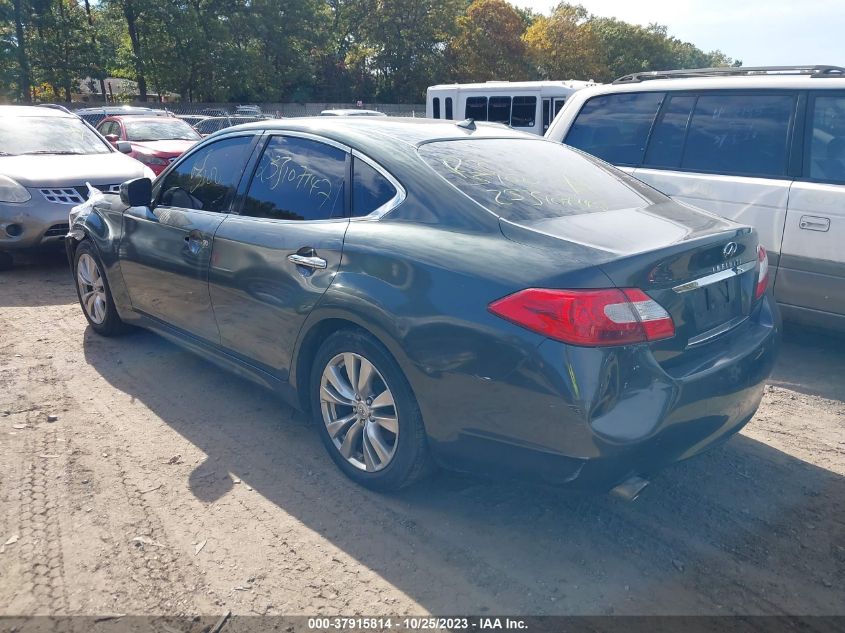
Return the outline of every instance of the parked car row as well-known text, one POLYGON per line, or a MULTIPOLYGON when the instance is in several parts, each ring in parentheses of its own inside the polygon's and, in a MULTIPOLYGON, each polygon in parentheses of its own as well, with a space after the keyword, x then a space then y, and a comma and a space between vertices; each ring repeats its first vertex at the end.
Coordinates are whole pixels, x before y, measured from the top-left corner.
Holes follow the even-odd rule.
POLYGON ((200 134, 185 121, 172 117, 110 116, 100 122, 97 129, 109 142, 116 145, 120 140, 130 143, 131 149, 128 155, 145 164, 158 176, 168 164, 177 158, 201 138, 200 134))
POLYGON ((244 116, 208 116, 198 117, 191 115, 180 115, 180 117, 190 124, 203 137, 226 128, 242 124, 266 119, 268 117, 244 116))

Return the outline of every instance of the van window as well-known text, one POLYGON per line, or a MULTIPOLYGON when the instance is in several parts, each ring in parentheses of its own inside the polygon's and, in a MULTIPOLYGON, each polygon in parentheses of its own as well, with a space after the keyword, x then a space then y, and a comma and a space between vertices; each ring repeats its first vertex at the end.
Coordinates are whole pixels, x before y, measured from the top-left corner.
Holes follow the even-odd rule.
POLYGON ((566 99, 565 98, 561 98, 559 99, 555 99, 554 102, 554 117, 558 114, 565 104, 566 99))
POLYGON ((433 118, 438 119, 440 118, 440 100, 438 97, 434 97, 433 100, 433 118))
POLYGON ((669 102, 665 105, 652 134, 644 161, 645 165, 649 166, 667 168, 676 168, 680 166, 688 125, 697 97, 673 95, 669 97, 669 102))
POLYGON ((453 120, 453 99, 450 97, 445 97, 445 118, 449 120, 453 120))
POLYGON ((468 97, 466 102, 465 113, 465 118, 480 121, 487 121, 487 97, 468 97))
POLYGON ((514 96, 512 102, 511 125, 514 127, 526 127, 531 128, 535 127, 537 98, 529 96, 514 96))
POLYGON ((618 93, 594 97, 585 103, 577 117, 564 142, 616 165, 638 166, 642 160, 648 135, 665 94, 656 92, 644 92, 642 93, 618 93))
POLYGON ((817 96, 813 101, 809 147, 809 174, 812 179, 835 183, 845 183, 845 96, 817 96))
POLYGON ((681 167, 688 170, 743 175, 784 176, 787 168, 788 136, 791 117, 795 106, 795 95, 749 94, 709 94, 699 96, 689 126, 681 167))
POLYGON ((487 121, 503 123, 509 125, 510 123, 511 97, 495 96, 489 98, 488 107, 488 114, 487 121))

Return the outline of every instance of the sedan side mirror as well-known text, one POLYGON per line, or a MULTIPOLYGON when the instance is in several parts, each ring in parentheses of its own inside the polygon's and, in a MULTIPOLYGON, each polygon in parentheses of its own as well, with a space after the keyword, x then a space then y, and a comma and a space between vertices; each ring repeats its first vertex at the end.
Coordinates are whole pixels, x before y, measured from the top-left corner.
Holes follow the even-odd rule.
POLYGON ((152 181, 148 178, 137 178, 120 184, 120 197, 123 204, 132 207, 145 206, 149 205, 152 199, 152 181))
POLYGON ((125 154, 129 154, 133 151, 131 143, 124 141, 116 141, 116 147, 118 151, 125 154))

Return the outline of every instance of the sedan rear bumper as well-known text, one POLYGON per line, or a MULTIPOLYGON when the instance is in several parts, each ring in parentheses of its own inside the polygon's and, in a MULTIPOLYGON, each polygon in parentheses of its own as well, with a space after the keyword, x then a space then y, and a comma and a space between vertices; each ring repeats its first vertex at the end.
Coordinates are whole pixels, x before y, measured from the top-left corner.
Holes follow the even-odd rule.
POLYGON ((780 321, 774 302, 768 294, 743 325, 696 350, 690 350, 671 366, 657 363, 647 344, 600 348, 575 347, 547 339, 539 345, 537 357, 519 367, 506 383, 478 384, 478 390, 487 389, 486 395, 468 394, 490 405, 486 419, 465 426, 451 442, 435 442, 434 451, 448 467, 484 472, 491 475, 520 476, 579 487, 609 488, 633 476, 648 477, 665 466, 697 454, 733 436, 754 416, 762 398, 765 381, 773 369, 780 341, 780 321))

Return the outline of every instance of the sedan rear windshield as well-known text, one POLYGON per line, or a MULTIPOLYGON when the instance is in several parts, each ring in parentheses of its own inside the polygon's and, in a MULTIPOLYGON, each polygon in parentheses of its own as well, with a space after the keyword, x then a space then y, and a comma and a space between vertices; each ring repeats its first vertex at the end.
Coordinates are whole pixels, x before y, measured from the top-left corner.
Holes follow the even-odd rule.
POLYGON ((560 144, 538 139, 469 139, 428 143, 419 148, 420 155, 438 174, 462 192, 498 216, 511 221, 520 222, 637 207, 659 201, 646 199, 644 190, 629 182, 627 176, 610 167, 590 159, 560 144))
POLYGON ((128 120, 124 122, 128 140, 140 142, 145 141, 170 140, 197 140, 202 137, 187 123, 179 119, 164 119, 160 121, 150 121, 146 120, 134 121, 128 120))
POLYGON ((77 117, 34 116, 30 117, 8 117, 0 117, 0 155, 65 154, 103 154, 111 152, 110 146, 96 133, 77 117))

